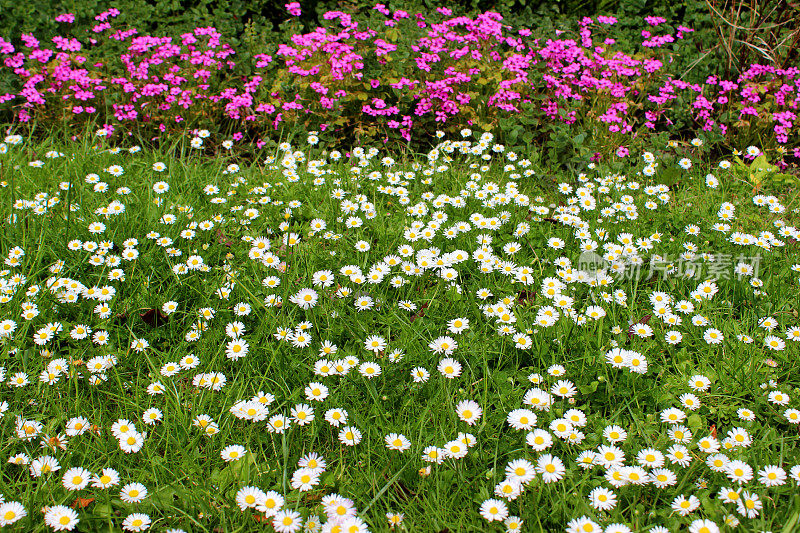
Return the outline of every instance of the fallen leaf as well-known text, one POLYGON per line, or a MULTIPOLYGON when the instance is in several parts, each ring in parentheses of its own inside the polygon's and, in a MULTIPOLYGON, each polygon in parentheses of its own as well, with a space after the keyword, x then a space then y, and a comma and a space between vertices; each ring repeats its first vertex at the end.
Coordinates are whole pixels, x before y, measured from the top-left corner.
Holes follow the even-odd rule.
POLYGON ((164 313, 159 310, 155 309, 151 309, 139 314, 140 317, 145 323, 151 327, 158 327, 162 325, 167 322, 167 317, 164 313))
POLYGON ((424 303, 416 313, 410 317, 410 322, 414 322, 417 318, 421 318, 425 316, 425 310, 428 306, 429 304, 428 303, 424 303))
POLYGON ((91 503, 95 501, 95 498, 84 498, 78 497, 69 505, 74 509, 79 509, 84 508, 91 504, 91 503))

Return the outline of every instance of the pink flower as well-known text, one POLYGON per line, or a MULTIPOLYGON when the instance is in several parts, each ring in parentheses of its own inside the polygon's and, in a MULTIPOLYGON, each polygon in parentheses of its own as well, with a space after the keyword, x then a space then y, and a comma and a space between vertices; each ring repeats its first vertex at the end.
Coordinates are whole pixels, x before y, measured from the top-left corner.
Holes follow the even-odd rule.
POLYGON ((286 3, 285 8, 289 13, 290 15, 298 17, 302 14, 300 3, 297 2, 286 3))
POLYGON ((70 13, 64 13, 66 14, 62 14, 55 17, 55 21, 57 22, 72 23, 75 21, 75 15, 70 13))

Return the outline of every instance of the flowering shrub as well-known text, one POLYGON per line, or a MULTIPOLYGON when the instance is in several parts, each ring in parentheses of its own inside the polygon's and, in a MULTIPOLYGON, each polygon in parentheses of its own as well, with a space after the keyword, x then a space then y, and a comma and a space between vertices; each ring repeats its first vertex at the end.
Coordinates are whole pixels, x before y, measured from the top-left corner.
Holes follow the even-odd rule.
MULTIPOLYGON (((628 144, 644 131, 702 130, 710 140, 724 140, 732 128, 738 145, 764 136, 766 149, 797 139, 797 108, 800 101, 800 69, 755 64, 732 81, 711 76, 702 84, 685 82, 674 66, 694 31, 686 26, 667 27, 661 17, 646 17, 639 44, 629 50, 617 44, 614 16, 583 17, 573 31, 555 31, 555 35, 535 36, 530 29, 510 29, 496 12, 454 17, 447 7, 427 15, 390 10, 378 3, 366 24, 339 10, 323 14, 326 24, 308 33, 297 33, 277 48, 248 56, 250 76, 235 75, 235 51, 214 28, 197 28, 179 39, 138 34, 137 29, 113 24, 119 11, 111 9, 96 16, 98 25, 73 37, 56 37, 46 45, 28 33, 19 47, 0 39, 0 77, 14 77, 20 89, 0 96, 0 101, 11 105, 18 122, 57 120, 79 125, 89 120, 104 125, 105 132, 148 124, 165 133, 192 124, 217 124, 216 129, 254 140, 259 146, 292 130, 318 130, 340 142, 426 142, 437 129, 451 134, 468 125, 492 132, 507 143, 531 143, 556 123, 571 125, 575 132, 592 135, 610 152, 628 144)), ((285 9, 293 17, 300 7, 289 2, 285 9)), ((58 19, 69 24, 69 14, 58 19)))

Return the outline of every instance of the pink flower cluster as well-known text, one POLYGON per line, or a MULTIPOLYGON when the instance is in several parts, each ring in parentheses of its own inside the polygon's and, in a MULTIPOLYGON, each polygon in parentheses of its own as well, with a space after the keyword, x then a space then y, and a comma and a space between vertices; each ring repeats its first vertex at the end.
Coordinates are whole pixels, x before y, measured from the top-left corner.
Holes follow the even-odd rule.
MULTIPOLYGON (((430 135, 433 129, 459 128, 469 123, 495 130, 501 118, 523 113, 540 115, 542 119, 601 129, 613 136, 633 136, 641 129, 670 128, 673 112, 688 112, 701 130, 726 134, 730 126, 744 120, 757 121, 772 129, 776 141, 784 145, 797 136, 797 115, 800 102, 800 70, 753 65, 734 81, 710 77, 701 85, 680 80, 681 73, 670 71, 674 58, 664 45, 684 40, 694 30, 679 25, 674 33, 662 29, 665 19, 647 16, 639 48, 623 51, 613 37, 616 17, 581 18, 574 32, 559 31, 549 39, 532 39, 530 30, 511 31, 498 13, 453 17, 449 8, 439 8, 428 17, 376 5, 373 9, 383 17, 375 27, 365 26, 342 11, 324 13, 325 25, 253 56, 252 75, 244 79, 233 74, 235 52, 214 28, 197 28, 179 39, 139 34, 135 28, 114 27, 115 8, 94 17, 98 24, 78 37, 58 36, 45 46, 32 35, 21 35, 22 50, 0 38, 0 76, 15 76, 21 90, 0 96, 0 101, 14 104, 19 122, 30 122, 35 115, 121 123, 144 122, 163 132, 182 120, 232 121, 259 138, 287 121, 334 133, 351 127, 410 140, 413 132, 430 135)), ((301 15, 298 1, 284 5, 291 16, 301 15)), ((59 22, 74 23, 74 14, 57 16, 59 22)))

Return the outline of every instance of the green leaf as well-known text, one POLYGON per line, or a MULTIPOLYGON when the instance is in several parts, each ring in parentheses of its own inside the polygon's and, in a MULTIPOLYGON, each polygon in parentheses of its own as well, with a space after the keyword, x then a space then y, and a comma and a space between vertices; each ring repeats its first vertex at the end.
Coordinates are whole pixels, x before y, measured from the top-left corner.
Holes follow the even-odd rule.
POLYGON ((522 136, 522 140, 527 144, 531 144, 533 142, 534 134, 529 130, 524 132, 522 136))
POLYGON ((597 390, 599 383, 596 379, 590 383, 580 386, 579 389, 582 394, 587 395, 593 393, 597 390))
POLYGON ((798 519, 800 519, 800 511, 795 511, 789 520, 787 521, 782 530, 782 533, 791 533, 795 531, 795 527, 798 522, 798 519))
POLYGON ((697 431, 701 430, 704 426, 702 419, 698 414, 692 414, 687 421, 689 428, 696 432, 697 431))

